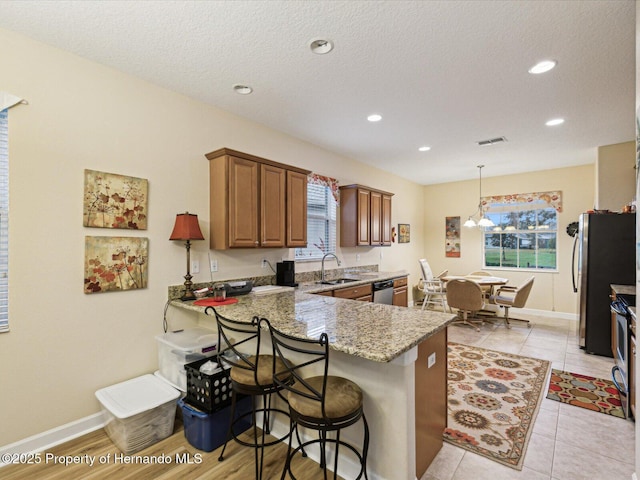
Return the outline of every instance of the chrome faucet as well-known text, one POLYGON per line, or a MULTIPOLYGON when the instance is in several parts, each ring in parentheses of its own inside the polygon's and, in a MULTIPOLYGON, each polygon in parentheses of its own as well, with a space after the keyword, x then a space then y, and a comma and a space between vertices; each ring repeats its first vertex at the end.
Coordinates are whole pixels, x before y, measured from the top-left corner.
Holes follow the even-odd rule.
POLYGON ((338 266, 342 265, 341 264, 341 263, 337 256, 333 253, 327 253, 323 256, 322 260, 321 273, 321 281, 324 282, 325 280, 325 259, 329 256, 333 256, 336 260, 338 266))

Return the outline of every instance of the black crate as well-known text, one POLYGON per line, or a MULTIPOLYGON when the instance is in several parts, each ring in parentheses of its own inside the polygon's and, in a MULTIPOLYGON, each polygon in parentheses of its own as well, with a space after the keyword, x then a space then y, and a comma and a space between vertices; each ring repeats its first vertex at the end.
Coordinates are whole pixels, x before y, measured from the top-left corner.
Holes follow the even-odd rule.
POLYGON ((187 384, 186 400, 190 404, 207 413, 213 413, 231 404, 232 396, 232 388, 230 376, 230 369, 224 369, 213 374, 206 374, 199 371, 200 366, 210 360, 216 361, 217 357, 212 357, 185 364, 187 384))

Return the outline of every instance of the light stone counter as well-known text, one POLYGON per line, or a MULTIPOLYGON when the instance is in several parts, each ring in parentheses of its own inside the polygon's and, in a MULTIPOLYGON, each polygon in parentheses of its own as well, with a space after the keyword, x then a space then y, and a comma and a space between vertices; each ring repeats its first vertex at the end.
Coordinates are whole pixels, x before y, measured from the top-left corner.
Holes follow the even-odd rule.
MULTIPOLYGON (((452 314, 350 300, 311 294, 323 291, 359 285, 375 281, 406 276, 403 272, 384 273, 376 272, 353 282, 341 285, 304 284, 288 292, 256 295, 250 294, 237 297, 239 302, 235 304, 216 307, 218 313, 231 319, 250 321, 253 316, 266 317, 276 329, 297 337, 317 339, 324 331, 329 335, 330 347, 334 350, 377 362, 390 362, 446 327, 455 318, 452 314)), ((177 307, 204 313, 206 307, 198 306, 190 302, 175 300, 170 303, 177 307)))

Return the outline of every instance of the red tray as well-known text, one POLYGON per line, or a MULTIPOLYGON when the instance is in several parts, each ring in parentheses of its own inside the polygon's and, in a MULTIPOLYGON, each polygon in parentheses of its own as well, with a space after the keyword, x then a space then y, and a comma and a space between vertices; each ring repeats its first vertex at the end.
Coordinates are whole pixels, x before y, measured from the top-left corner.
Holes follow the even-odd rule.
POLYGON ((222 301, 216 301, 211 298, 207 299, 200 299, 195 301, 193 305, 204 306, 221 306, 234 304, 238 302, 238 298, 228 298, 222 301))

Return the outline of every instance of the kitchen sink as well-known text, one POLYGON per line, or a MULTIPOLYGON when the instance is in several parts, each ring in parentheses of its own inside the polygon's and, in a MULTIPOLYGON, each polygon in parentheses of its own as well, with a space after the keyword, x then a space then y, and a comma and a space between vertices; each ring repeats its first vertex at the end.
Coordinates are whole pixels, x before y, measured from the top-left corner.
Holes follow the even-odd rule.
POLYGON ((341 278, 340 279, 330 280, 321 281, 315 282, 318 284, 335 285, 348 283, 358 281, 357 279, 341 278))

